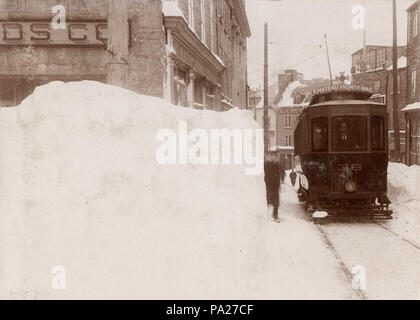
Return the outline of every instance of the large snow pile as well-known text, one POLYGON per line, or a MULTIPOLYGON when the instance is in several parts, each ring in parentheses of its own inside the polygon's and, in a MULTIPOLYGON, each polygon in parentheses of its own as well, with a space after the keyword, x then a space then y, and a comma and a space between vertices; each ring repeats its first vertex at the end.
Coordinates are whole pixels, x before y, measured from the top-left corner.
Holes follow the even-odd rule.
POLYGON ((420 201, 420 167, 416 166, 411 166, 409 167, 403 164, 397 163, 389 163, 388 172, 388 189, 389 197, 394 204, 399 204, 404 202, 415 201, 420 201))
POLYGON ((211 129, 256 128, 252 113, 235 110, 224 113, 194 110, 172 106, 160 99, 142 96, 126 90, 94 82, 85 81, 70 83, 54 82, 38 88, 17 108, 3 108, 0 113, 0 298, 251 298, 260 296, 256 282, 258 258, 264 251, 259 240, 266 215, 264 175, 245 175, 245 165, 160 165, 154 155, 161 142, 155 141, 158 130, 168 128, 177 132, 180 120, 187 121, 189 131, 195 128, 211 129), (67 290, 53 290, 51 268, 56 265, 65 266, 67 290))
POLYGON ((420 244, 420 166, 411 166, 409 167, 403 164, 395 163, 389 163, 388 170, 388 196, 392 203, 391 207, 394 213, 394 220, 389 222, 394 230, 407 238, 420 244))

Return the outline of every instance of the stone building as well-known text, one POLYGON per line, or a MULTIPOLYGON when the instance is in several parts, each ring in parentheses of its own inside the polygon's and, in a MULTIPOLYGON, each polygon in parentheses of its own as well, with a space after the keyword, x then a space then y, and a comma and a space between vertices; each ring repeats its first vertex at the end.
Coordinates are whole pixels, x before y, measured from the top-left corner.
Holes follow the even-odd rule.
MULTIPOLYGON (((176 0, 171 1, 151 0, 127 0, 129 5, 127 26, 129 30, 128 56, 124 60, 128 65, 127 88, 142 94, 162 97, 175 104, 202 109, 226 110, 235 106, 247 108, 247 77, 246 42, 250 34, 244 0, 176 0)), ((86 80, 106 81, 108 71, 107 32, 108 0, 0 0, 0 106, 16 105, 39 85, 55 80, 65 81, 86 80), (51 22, 58 13, 51 13, 54 5, 63 5, 66 11, 66 29, 54 29, 51 22)))

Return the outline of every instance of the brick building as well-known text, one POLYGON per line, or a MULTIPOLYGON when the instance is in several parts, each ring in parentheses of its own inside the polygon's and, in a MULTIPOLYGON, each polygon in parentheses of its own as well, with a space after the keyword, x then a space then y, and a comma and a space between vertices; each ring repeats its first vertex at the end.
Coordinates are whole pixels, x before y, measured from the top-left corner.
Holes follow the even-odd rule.
POLYGON ((404 127, 406 131, 405 163, 409 165, 420 165, 420 84, 419 80, 420 64, 420 48, 419 25, 419 19, 420 1, 415 1, 407 10, 407 17, 408 21, 407 26, 407 79, 408 84, 407 89, 407 107, 403 109, 406 122, 404 127))
MULTIPOLYGON (((366 86, 372 88, 376 101, 387 104, 389 113, 392 114, 392 93, 393 89, 392 64, 392 47, 384 46, 366 46, 365 60, 363 57, 363 48, 352 54, 352 84, 366 86)), ((398 96, 400 109, 407 105, 407 95, 406 91, 407 73, 407 65, 406 48, 401 45, 398 49, 398 73, 399 91, 398 96)), ((392 117, 390 117, 389 127, 392 128, 392 117)))
MULTIPOLYGON (((392 46, 373 46, 367 45, 363 59, 363 48, 352 54, 352 84, 366 86, 372 88, 374 93, 373 99, 378 102, 387 104, 387 109, 389 116, 389 121, 388 126, 390 130, 389 145, 390 156, 392 157, 395 148, 393 138, 393 83, 392 46)), ((401 135, 401 143, 404 149, 404 130, 405 124, 404 115, 401 110, 407 105, 407 55, 407 48, 403 46, 398 46, 398 104, 400 112, 399 115, 401 135)))
MULTIPOLYGON (((220 0, 183 0, 171 1, 149 0, 127 0, 129 4, 129 17, 127 25, 129 29, 129 53, 125 60, 128 65, 127 87, 136 92, 165 98, 175 104, 202 109, 226 110, 234 106, 247 108, 247 79, 246 42, 250 34, 244 1, 220 0)), ((71 81, 88 79, 105 82, 108 71, 107 32, 108 0, 1 0, 0 8, 0 106, 16 105, 37 86, 54 80, 71 81), (66 30, 52 29, 51 21, 56 14, 51 13, 52 7, 58 4, 66 8, 66 30)))

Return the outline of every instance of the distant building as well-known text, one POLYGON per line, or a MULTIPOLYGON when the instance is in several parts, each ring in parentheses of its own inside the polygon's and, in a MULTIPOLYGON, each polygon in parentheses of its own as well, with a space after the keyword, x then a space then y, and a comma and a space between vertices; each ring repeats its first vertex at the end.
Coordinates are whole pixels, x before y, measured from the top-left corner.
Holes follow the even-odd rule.
POLYGON ((254 112, 254 120, 256 120, 256 107, 261 104, 261 102, 263 99, 263 92, 260 88, 256 89, 250 88, 248 92, 248 109, 254 112))
MULTIPOLYGON (((321 79, 303 80, 303 75, 295 70, 286 70, 279 73, 277 83, 269 86, 273 88, 273 98, 269 106, 269 144, 270 150, 274 150, 281 154, 286 170, 294 167, 294 131, 299 116, 305 106, 309 104, 310 97, 309 93, 315 88, 326 86, 330 84, 329 80, 321 79)), ((255 110, 256 120, 263 128, 263 117, 264 113, 263 106, 263 94, 261 90, 250 90, 249 99, 249 108, 255 110)))
MULTIPOLYGON (((268 109, 269 127, 268 131, 269 145, 269 150, 275 150, 277 145, 276 136, 276 110, 271 106, 269 106, 268 109)), ((262 129, 264 126, 264 111, 263 104, 260 103, 260 104, 256 106, 256 120, 257 122, 260 126, 262 129)))
POLYGON ((330 85, 330 80, 324 79, 303 80, 302 74, 298 73, 294 70, 288 70, 284 73, 279 75, 279 82, 278 86, 279 90, 274 101, 274 105, 277 111, 277 124, 276 128, 277 134, 277 145, 280 147, 294 147, 293 137, 296 123, 300 114, 310 101, 311 95, 313 89, 330 85), (290 82, 286 82, 287 79, 290 82))

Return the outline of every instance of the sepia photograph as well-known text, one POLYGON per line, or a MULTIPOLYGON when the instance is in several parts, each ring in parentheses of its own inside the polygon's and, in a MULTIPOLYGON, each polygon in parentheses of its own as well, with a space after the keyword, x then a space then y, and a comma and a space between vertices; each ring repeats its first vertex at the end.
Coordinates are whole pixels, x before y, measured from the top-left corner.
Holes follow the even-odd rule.
POLYGON ((158 319, 227 317, 262 318, 262 301, 321 300, 420 300, 420 0, 0 0, 0 301, 25 301, 111 300, 162 301, 153 311, 158 319))

